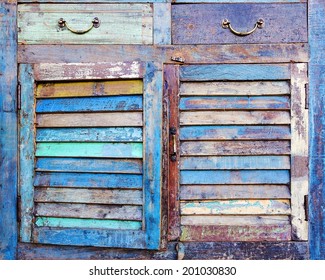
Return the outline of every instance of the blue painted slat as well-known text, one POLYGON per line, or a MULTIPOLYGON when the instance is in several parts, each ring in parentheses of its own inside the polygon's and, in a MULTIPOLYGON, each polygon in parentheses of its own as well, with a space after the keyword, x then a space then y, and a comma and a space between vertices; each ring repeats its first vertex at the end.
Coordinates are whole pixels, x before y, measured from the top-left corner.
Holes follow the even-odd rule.
POLYGON ((94 175, 93 173, 60 173, 54 172, 35 172, 34 186, 53 187, 65 187, 88 188, 122 188, 141 189, 143 184, 142 179, 142 175, 134 174, 98 174, 94 175))
POLYGON ((188 65, 180 67, 180 81, 202 81, 225 80, 281 80, 290 79, 290 70, 289 65, 279 64, 275 65, 265 64, 219 64, 215 65, 188 65))
POLYGON ((99 128, 38 128, 36 134, 36 141, 39 142, 103 142, 142 142, 142 128, 136 127, 119 127, 99 128))
POLYGON ((66 98, 44 99, 38 99, 36 105, 36 113, 62 112, 84 112, 107 111, 142 111, 142 95, 128 95, 126 96, 121 96, 99 97, 75 98, 66 98))
POLYGON ((211 97, 203 96, 201 97, 184 97, 180 99, 180 104, 179 106, 181 110, 191 110, 196 109, 200 110, 219 109, 237 109, 235 110, 242 109, 290 109, 290 98, 287 96, 225 96, 219 96, 211 97))
POLYGON ((180 183, 183 184, 247 184, 288 184, 290 181, 290 172, 287 170, 271 170, 273 171, 265 170, 256 170, 226 171, 213 171, 210 170, 206 171, 180 171, 180 183))
POLYGON ((187 126, 181 127, 180 132, 180 140, 206 140, 229 139, 287 139, 291 139, 290 130, 290 126, 284 126, 286 125, 282 126, 187 126))
POLYGON ((138 174, 142 174, 142 159, 98 159, 76 158, 37 158, 35 166, 37 171, 45 171, 68 172, 77 172, 110 173, 121 173, 138 174))

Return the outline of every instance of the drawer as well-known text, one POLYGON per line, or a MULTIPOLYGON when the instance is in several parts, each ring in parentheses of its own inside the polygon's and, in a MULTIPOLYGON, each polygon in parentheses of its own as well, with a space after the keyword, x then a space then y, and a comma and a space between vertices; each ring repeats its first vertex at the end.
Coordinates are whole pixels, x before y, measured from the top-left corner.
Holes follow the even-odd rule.
POLYGON ((29 4, 23 5, 18 5, 18 42, 21 44, 153 44, 153 13, 152 4, 29 4), (64 19, 59 25, 60 18, 64 19), (93 20, 98 17, 98 21, 93 20))
POLYGON ((217 44, 240 43, 282 43, 307 42, 307 8, 306 3, 290 4, 186 4, 172 5, 172 44, 217 44), (263 20, 262 28, 255 28, 259 19, 263 20), (230 22, 230 26, 221 24, 226 19, 230 22), (252 31, 250 35, 242 36, 252 31), (233 32, 239 32, 244 34, 236 34, 233 32))

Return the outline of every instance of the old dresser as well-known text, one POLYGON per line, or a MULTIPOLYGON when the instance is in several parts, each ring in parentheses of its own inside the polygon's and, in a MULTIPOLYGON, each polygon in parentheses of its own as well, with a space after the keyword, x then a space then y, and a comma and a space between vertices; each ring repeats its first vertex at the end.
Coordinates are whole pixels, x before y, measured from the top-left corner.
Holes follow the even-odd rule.
POLYGON ((208 258, 307 258, 308 218, 306 207, 308 188, 308 101, 306 96, 308 51, 307 44, 307 1, 283 0, 248 1, 244 0, 174 1, 95 1, 37 1, 22 0, 18 6, 19 154, 19 258, 26 258, 208 258))

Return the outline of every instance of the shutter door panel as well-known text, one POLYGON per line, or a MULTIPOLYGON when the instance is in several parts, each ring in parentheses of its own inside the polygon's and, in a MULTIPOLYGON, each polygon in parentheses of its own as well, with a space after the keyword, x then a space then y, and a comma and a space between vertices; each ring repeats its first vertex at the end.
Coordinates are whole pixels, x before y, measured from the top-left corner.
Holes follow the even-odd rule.
MULTIPOLYGON (((160 227, 156 228, 152 237, 148 242, 149 225, 146 219, 159 223, 160 216, 148 212, 146 204, 151 203, 146 197, 147 188, 146 183, 149 179, 153 182, 151 188, 157 192, 158 200, 151 207, 155 213, 160 207, 160 180, 157 173, 148 178, 146 169, 146 138, 150 137, 159 143, 159 134, 152 136, 152 130, 145 127, 153 124, 143 121, 145 110, 152 110, 153 100, 160 97, 158 93, 147 102, 146 91, 149 83, 153 83, 151 91, 156 90, 155 66, 143 64, 138 70, 138 77, 134 79, 120 79, 120 72, 113 81, 102 76, 103 81, 75 81, 73 73, 71 79, 64 82, 49 81, 48 72, 39 66, 21 65, 20 76, 29 68, 30 74, 37 70, 37 77, 47 76, 46 81, 29 81, 31 86, 22 85, 29 94, 29 108, 33 108, 29 118, 29 125, 33 124, 33 144, 31 157, 35 164, 31 182, 25 187, 31 189, 30 206, 34 210, 28 215, 29 220, 22 224, 22 233, 24 228, 28 228, 29 234, 20 234, 22 241, 29 242, 69 245, 81 245, 154 249, 160 246, 160 227), (148 81, 144 69, 148 71, 152 80, 148 81), (104 238, 101 242, 95 238, 104 238)), ((156 153, 150 162, 156 166, 160 161, 161 154, 156 153)), ((79 65, 83 68, 96 68, 96 66, 79 65)), ((27 155, 23 150, 21 161, 27 155)), ((23 128, 20 137, 24 138, 23 128)), ((24 193, 21 200, 25 200, 24 193)), ((26 166, 30 170, 32 166, 26 166)))

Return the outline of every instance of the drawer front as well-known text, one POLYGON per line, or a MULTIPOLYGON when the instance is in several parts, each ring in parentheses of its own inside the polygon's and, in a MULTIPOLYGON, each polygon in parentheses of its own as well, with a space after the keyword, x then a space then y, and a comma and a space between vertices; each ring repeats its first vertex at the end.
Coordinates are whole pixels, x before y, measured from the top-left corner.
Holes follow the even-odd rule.
POLYGON ((153 25, 152 4, 146 4, 70 4, 57 5, 47 4, 27 4, 18 6, 18 42, 21 44, 119 44, 152 44, 153 40, 152 29, 153 31, 153 25), (99 26, 92 21, 97 17, 99 21, 99 26), (58 25, 61 18, 65 21, 64 24, 58 25))
POLYGON ((174 5, 172 8, 172 40, 173 44, 217 44, 240 43, 280 43, 307 42, 307 8, 305 3, 298 3, 296 4, 200 4, 174 5), (248 33, 254 29, 255 25, 259 19, 263 19, 264 23, 261 28, 256 28, 256 30, 247 36, 240 36, 233 33, 234 32, 248 33), (222 23, 226 19, 232 24, 224 27, 222 23))

